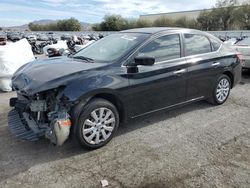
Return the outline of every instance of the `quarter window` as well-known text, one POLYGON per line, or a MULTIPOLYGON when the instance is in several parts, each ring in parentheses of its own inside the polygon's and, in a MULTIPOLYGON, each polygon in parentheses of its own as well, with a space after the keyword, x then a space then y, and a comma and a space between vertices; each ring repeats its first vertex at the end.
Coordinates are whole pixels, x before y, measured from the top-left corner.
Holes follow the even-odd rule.
POLYGON ((160 37, 152 41, 145 46, 141 49, 139 51, 139 56, 150 56, 155 58, 156 63, 162 61, 164 61, 179 58, 181 57, 181 51, 180 42, 180 38, 178 34, 173 34, 175 35, 168 35, 160 37))
POLYGON ((212 51, 210 42, 207 37, 201 35, 191 34, 184 34, 186 50, 186 56, 196 55, 199 54, 208 53, 212 51))

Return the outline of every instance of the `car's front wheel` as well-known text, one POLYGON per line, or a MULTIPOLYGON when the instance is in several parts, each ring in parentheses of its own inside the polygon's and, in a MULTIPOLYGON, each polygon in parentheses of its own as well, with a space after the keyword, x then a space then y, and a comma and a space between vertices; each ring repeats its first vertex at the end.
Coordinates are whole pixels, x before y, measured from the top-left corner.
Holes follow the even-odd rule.
POLYGON ((78 125, 76 125, 75 133, 77 134, 78 142, 79 140, 80 144, 86 148, 91 149, 96 149, 103 146, 109 142, 113 137, 117 130, 119 125, 119 116, 118 112, 116 108, 113 104, 106 100, 102 99, 94 99, 83 108, 79 120, 78 125))
POLYGON ((230 78, 226 75, 223 75, 218 78, 218 79, 213 90, 212 96, 209 100, 212 104, 219 105, 223 104, 227 99, 230 93, 231 87, 231 82, 230 78))

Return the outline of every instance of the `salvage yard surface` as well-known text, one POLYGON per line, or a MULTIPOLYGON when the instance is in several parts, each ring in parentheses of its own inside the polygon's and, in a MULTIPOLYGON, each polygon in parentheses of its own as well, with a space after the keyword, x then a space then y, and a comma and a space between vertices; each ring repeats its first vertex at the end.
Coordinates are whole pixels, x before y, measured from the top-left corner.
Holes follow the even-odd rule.
POLYGON ((106 146, 94 151, 86 151, 70 140, 61 147, 55 147, 46 140, 41 140, 34 142, 21 141, 12 136, 7 126, 8 99, 16 93, 0 93, 0 187, 61 187, 101 187, 101 180, 106 179, 109 183, 108 187, 234 187, 250 187, 250 73, 244 73, 241 84, 233 89, 228 101, 223 106, 213 106, 205 102, 200 102, 173 110, 153 114, 149 116, 132 121, 120 128, 117 136, 106 146))

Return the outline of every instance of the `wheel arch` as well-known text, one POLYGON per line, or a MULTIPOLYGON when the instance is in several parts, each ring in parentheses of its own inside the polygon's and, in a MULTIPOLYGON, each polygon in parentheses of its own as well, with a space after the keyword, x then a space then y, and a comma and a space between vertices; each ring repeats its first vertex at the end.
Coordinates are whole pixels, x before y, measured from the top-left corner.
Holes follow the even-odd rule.
POLYGON ((107 100, 108 101, 114 105, 117 109, 119 113, 119 118, 121 123, 124 123, 122 122, 126 121, 126 114, 124 106, 122 101, 116 94, 107 92, 99 92, 101 93, 96 93, 86 98, 80 100, 80 102, 77 102, 79 103, 75 105, 71 111, 72 116, 75 123, 78 122, 79 117, 82 111, 82 107, 83 108, 91 101, 98 98, 107 100))
POLYGON ((231 84, 231 90, 233 88, 234 84, 234 76, 232 72, 230 71, 227 71, 223 72, 223 74, 228 76, 230 78, 231 84))
POLYGON ((120 122, 124 122, 125 118, 125 111, 123 103, 120 99, 119 97, 114 94, 108 93, 99 93, 97 94, 96 94, 92 97, 91 97, 90 101, 97 98, 105 99, 106 100, 113 104, 117 109, 119 113, 119 116, 120 122))

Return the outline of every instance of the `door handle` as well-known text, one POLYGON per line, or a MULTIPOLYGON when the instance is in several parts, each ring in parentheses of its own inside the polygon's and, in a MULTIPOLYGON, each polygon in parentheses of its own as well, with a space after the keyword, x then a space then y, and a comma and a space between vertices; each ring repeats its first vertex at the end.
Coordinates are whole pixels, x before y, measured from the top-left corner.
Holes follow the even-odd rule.
POLYGON ((220 62, 215 62, 211 65, 214 66, 219 66, 220 64, 220 62))
POLYGON ((178 74, 182 74, 186 72, 186 69, 183 69, 175 71, 174 70, 173 74, 178 75, 178 74))

